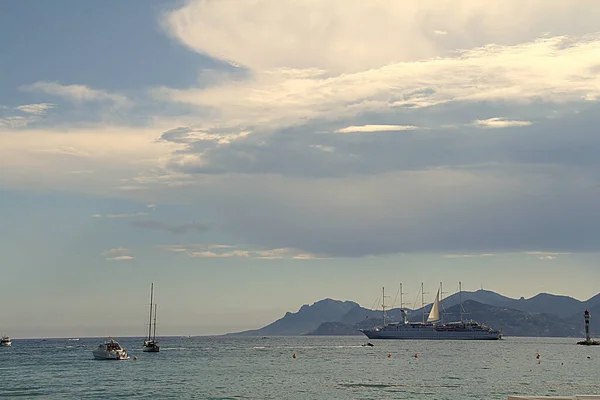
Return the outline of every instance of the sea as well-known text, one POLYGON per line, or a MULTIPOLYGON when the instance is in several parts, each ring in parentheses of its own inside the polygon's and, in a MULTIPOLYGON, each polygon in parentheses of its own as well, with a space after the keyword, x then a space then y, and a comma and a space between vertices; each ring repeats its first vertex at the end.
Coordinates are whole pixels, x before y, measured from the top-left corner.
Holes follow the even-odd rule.
POLYGON ((496 399, 506 399, 508 395, 551 395, 600 394, 600 346, 578 346, 574 338, 533 338, 507 337, 499 341, 446 341, 372 340, 358 336, 255 337, 200 336, 196 337, 162 337, 160 353, 143 353, 141 347, 143 338, 116 338, 132 357, 128 361, 93 360, 92 351, 104 338, 29 339, 13 340, 13 347, 0 348, 0 397, 42 399, 496 399), (370 341, 374 346, 365 346, 370 341))

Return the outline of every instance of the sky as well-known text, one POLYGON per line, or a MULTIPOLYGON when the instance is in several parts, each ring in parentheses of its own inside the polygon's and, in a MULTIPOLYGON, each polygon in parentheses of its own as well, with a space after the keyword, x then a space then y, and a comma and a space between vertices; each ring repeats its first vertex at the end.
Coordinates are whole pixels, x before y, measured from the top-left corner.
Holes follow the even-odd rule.
POLYGON ((7 0, 0 3, 0 332, 16 337, 142 336, 146 328, 150 283, 154 281, 159 335, 207 335, 257 328, 323 298, 355 301, 371 309, 382 287, 395 294, 401 281, 408 298, 416 296, 422 281, 431 302, 440 281, 450 295, 462 280, 464 290, 488 289, 516 298, 547 292, 585 300, 599 292, 600 270, 600 135, 600 2, 591 0, 514 0, 492 3, 475 0, 406 1, 302 0, 81 1, 65 0, 50 2, 7 0))

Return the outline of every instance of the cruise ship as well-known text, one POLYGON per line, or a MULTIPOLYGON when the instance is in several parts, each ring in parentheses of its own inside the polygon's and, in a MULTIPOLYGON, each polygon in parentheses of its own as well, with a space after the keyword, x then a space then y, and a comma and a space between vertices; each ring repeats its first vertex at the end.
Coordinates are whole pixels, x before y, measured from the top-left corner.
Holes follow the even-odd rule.
MULTIPOLYGON (((386 323, 385 304, 385 300, 383 305, 384 314, 383 325, 370 329, 361 329, 360 331, 370 339, 400 339, 423 340, 497 340, 502 338, 502 332, 475 321, 462 319, 462 300, 460 305, 461 311, 461 321, 444 323, 440 322, 440 309, 439 300, 440 290, 438 290, 433 306, 426 321, 420 322, 409 322, 406 311, 401 308, 402 321, 398 322, 386 323)), ((385 299, 385 292, 383 298, 385 299)))

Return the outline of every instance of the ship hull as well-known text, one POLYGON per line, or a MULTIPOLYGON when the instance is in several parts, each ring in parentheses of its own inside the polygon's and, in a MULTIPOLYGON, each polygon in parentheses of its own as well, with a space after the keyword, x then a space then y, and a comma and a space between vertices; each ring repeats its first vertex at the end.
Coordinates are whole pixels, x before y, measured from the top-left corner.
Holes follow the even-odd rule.
POLYGON ((502 336, 502 332, 481 325, 476 323, 460 324, 437 325, 414 323, 407 323, 405 324, 393 324, 375 328, 360 330, 370 339, 395 339, 418 340, 499 340, 502 336))
POLYGON ((477 332, 438 332, 434 331, 428 332, 399 332, 371 331, 364 330, 363 333, 370 339, 387 339, 422 340, 497 340, 501 339, 501 334, 497 333, 477 332))

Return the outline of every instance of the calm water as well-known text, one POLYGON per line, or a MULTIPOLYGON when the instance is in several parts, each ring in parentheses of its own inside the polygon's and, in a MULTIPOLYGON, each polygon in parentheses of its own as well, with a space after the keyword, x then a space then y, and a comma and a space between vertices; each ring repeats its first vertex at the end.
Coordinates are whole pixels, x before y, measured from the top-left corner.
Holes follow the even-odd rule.
POLYGON ((197 337, 190 338, 169 337, 161 339, 161 353, 142 353, 140 338, 117 338, 135 360, 119 361, 94 361, 91 351, 103 339, 87 339, 13 340, 13 348, 0 348, 0 397, 42 398, 46 399, 105 398, 291 399, 468 399, 505 399, 510 394, 551 395, 600 394, 600 348, 576 346, 575 339, 513 338, 493 342, 435 341, 372 341, 376 347, 361 347, 368 339, 361 337, 286 337, 252 338, 197 337))

